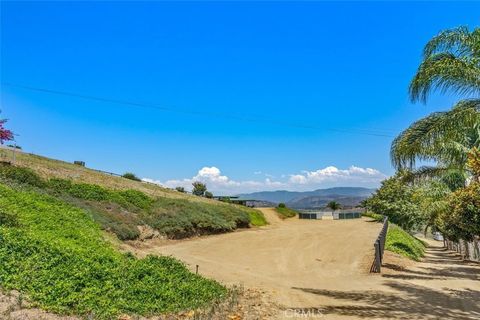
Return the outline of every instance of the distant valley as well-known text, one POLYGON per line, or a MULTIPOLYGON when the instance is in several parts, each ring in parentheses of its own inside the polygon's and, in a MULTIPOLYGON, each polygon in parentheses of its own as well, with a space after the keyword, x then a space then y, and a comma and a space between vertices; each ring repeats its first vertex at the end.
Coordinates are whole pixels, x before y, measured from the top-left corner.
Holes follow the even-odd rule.
POLYGON ((257 192, 248 194, 239 194, 240 199, 245 199, 263 201, 277 204, 280 203, 286 203, 289 207, 301 209, 323 208, 331 201, 338 201, 342 206, 349 207, 359 206, 360 202, 370 196, 375 190, 374 189, 359 187, 334 187, 336 188, 319 189, 312 191, 300 192, 288 191, 284 190, 274 191, 257 192))

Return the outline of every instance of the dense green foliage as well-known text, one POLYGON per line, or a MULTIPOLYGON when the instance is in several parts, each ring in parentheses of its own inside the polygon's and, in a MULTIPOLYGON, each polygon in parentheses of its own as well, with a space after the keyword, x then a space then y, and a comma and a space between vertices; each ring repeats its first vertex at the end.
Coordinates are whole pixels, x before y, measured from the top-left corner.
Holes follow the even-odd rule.
POLYGON ((294 217, 298 214, 297 211, 294 210, 285 206, 285 204, 282 208, 280 205, 280 203, 275 209, 279 216, 283 219, 294 217))
POLYGON ((14 166, 8 165, 0 165, 0 179, 20 184, 22 184, 40 188, 45 186, 46 184, 38 175, 31 170, 26 168, 19 168, 14 166))
POLYGON ((141 179, 137 177, 134 173, 128 172, 124 174, 123 173, 122 177, 128 179, 136 181, 141 181, 141 179))
MULTIPOLYGON (((394 188, 401 196, 395 203, 406 205, 394 207, 380 201, 381 196, 374 196, 367 204, 376 211, 383 210, 393 220, 402 219, 397 222, 408 229, 411 224, 422 224, 426 231, 429 226, 434 230, 439 230, 450 240, 471 239, 480 234, 480 191, 478 185, 480 181, 480 119, 480 100, 477 96, 480 92, 480 29, 476 28, 471 32, 466 26, 440 32, 426 44, 423 59, 410 85, 410 94, 413 101, 426 101, 430 93, 435 90, 454 92, 467 98, 456 103, 451 110, 433 113, 415 122, 398 136, 392 143, 391 152, 392 162, 397 169, 409 169, 410 183, 399 184, 390 190, 393 194, 394 188), (432 166, 415 167, 418 160, 432 162, 432 166), (410 206, 413 202, 417 206, 415 210, 410 206)), ((385 194, 387 190, 383 190, 383 199, 387 200, 385 194)))
POLYGON ((248 213, 244 210, 224 204, 219 204, 215 206, 207 203, 193 202, 182 199, 158 198, 154 204, 153 210, 149 213, 143 215, 144 220, 150 225, 160 231, 173 238, 180 238, 207 233, 217 233, 231 231, 240 227, 248 227, 250 222, 248 213))
POLYGON ((440 217, 438 225, 440 230, 443 232, 446 237, 452 240, 465 239, 463 240, 471 241, 476 236, 480 235, 480 183, 476 182, 463 189, 458 190, 450 196, 448 203, 448 207, 440 217))
POLYGON ((158 313, 195 308, 203 305, 225 294, 226 289, 215 282, 190 273, 183 264, 170 257, 149 257, 139 260, 130 255, 124 255, 114 250, 111 245, 103 240, 99 227, 84 210, 69 205, 48 195, 44 195, 31 191, 19 191, 0 185, 0 215, 2 223, 0 227, 0 282, 6 290, 16 289, 27 294, 29 298, 41 307, 58 313, 73 313, 83 315, 93 315, 97 318, 112 318, 120 313, 150 315, 158 313))
POLYGON ((420 240, 411 235, 396 225, 390 224, 388 229, 386 241, 385 245, 385 249, 402 255, 406 257, 417 261, 421 259, 424 255, 425 249, 425 244, 420 240))
POLYGON ((366 211, 362 213, 362 217, 367 217, 372 219, 378 222, 384 221, 383 220, 384 216, 383 215, 374 213, 369 211, 366 211))
POLYGON ((154 199, 137 190, 112 190, 96 185, 81 183, 75 183, 69 180, 59 179, 51 179, 46 182, 29 169, 4 165, 0 167, 0 180, 9 185, 27 187, 33 190, 51 195, 63 201, 86 210, 101 227, 116 234, 120 240, 134 240, 141 234, 136 226, 147 224, 157 229, 160 233, 172 238, 181 238, 196 235, 231 231, 237 228, 245 228, 251 225, 259 226, 266 224, 264 217, 259 211, 237 206, 220 203, 216 204, 203 202, 161 197, 154 199))
POLYGON ((206 191, 204 195, 206 198, 212 199, 214 195, 213 194, 212 192, 208 191, 206 191))
POLYGON ((335 201, 331 201, 327 204, 327 208, 332 209, 330 210, 335 211, 341 208, 341 207, 340 203, 339 203, 335 201))
POLYGON ((203 183, 198 181, 196 181, 192 183, 193 188, 192 193, 193 194, 197 196, 203 196, 207 190, 207 188, 206 184, 203 183))
POLYGON ((406 230, 411 230, 418 226, 422 223, 422 219, 418 204, 415 200, 415 188, 409 186, 403 181, 401 173, 395 176, 382 181, 381 187, 369 198, 364 201, 363 205, 367 210, 377 214, 388 216, 391 222, 397 224, 406 230))
POLYGON ((268 224, 268 223, 264 215, 258 210, 251 209, 247 209, 247 213, 248 213, 250 219, 250 223, 255 226, 264 226, 268 224))

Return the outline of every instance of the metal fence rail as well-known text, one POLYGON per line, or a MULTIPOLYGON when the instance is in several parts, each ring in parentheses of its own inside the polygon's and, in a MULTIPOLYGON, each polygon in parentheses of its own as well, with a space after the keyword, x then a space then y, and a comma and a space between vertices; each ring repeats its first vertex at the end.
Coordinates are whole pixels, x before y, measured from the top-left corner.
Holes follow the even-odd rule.
POLYGON ((370 269, 370 272, 375 273, 380 273, 382 264, 383 256, 385 245, 386 237, 388 229, 388 217, 384 217, 383 224, 382 228, 374 244, 375 251, 375 255, 374 260, 370 269))

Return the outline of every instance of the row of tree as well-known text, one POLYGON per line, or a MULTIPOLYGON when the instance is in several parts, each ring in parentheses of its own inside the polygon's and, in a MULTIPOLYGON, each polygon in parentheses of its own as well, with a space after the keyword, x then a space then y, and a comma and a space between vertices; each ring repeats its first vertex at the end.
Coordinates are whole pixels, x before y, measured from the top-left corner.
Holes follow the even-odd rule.
POLYGON ((364 205, 368 210, 389 216, 390 220, 408 230, 430 227, 443 233, 448 239, 455 240, 461 239, 470 240, 480 235, 480 38, 480 29, 476 28, 471 32, 466 26, 441 32, 430 40, 424 48, 423 59, 410 85, 409 91, 412 102, 426 102, 433 91, 453 93, 462 98, 450 110, 433 113, 415 122, 398 136, 392 143, 391 152, 392 163, 397 170, 397 174, 383 182, 381 188, 370 198, 365 201, 364 205))

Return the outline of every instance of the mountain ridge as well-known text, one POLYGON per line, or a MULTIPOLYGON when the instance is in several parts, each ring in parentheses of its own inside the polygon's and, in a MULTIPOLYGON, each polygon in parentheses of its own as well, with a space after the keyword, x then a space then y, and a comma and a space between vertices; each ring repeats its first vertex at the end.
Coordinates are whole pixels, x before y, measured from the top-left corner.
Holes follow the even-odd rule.
POLYGON ((266 191, 242 194, 237 195, 242 199, 245 199, 267 201, 275 203, 285 203, 291 207, 296 208, 310 208, 323 207, 330 201, 336 201, 345 206, 356 206, 360 204, 360 202, 370 196, 376 189, 361 187, 334 187, 332 188, 327 188, 301 192, 302 191, 290 191, 286 190, 266 191))

